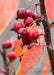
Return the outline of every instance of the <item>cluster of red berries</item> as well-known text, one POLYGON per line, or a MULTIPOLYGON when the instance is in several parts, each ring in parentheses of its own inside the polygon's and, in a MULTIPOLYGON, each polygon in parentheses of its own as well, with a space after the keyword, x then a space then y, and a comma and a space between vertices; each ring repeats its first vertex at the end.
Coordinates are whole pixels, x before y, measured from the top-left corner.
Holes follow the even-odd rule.
MULTIPOLYGON (((39 34, 38 31, 33 29, 28 32, 27 29, 29 27, 33 25, 34 20, 38 19, 42 18, 41 17, 40 13, 36 12, 35 14, 30 10, 25 10, 24 8, 20 8, 17 12, 17 17, 20 19, 24 19, 23 23, 24 21, 24 24, 20 22, 15 22, 13 26, 14 31, 17 33, 18 37, 18 39, 22 38, 22 42, 21 46, 24 45, 28 45, 28 49, 29 49, 36 44, 34 42, 33 40, 35 40, 39 38, 39 34)), ((8 55, 8 57, 11 61, 12 60, 16 59, 16 54, 14 52, 10 52, 8 55)), ((8 40, 4 43, 4 47, 7 48, 11 48, 12 46, 12 42, 9 40, 8 40)), ((22 56, 21 55, 21 57, 22 57, 22 56)))
POLYGON ((39 19, 41 18, 41 16, 40 13, 36 12, 35 14, 31 10, 26 10, 27 9, 21 8, 17 11, 17 17, 18 17, 18 19, 24 19, 23 23, 20 22, 16 22, 14 23, 13 28, 14 28, 14 30, 18 35, 19 37, 22 38, 23 45, 28 45, 31 44, 34 39, 38 39, 39 38, 39 34, 38 31, 33 29, 30 32, 27 31, 27 28, 33 25, 34 20, 39 19), (23 24, 23 23, 25 23, 23 24))
MULTIPOLYGON (((12 60, 16 59, 16 55, 15 52, 11 52, 8 54, 8 58, 11 60, 12 60)), ((4 43, 4 47, 7 48, 11 48, 12 46, 12 42, 9 40, 8 40, 4 43)))

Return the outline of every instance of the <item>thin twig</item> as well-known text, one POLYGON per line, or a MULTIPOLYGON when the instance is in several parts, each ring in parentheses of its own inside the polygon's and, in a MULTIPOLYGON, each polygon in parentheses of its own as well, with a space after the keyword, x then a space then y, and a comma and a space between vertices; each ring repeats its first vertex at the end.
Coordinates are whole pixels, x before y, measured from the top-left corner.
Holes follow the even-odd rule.
POLYGON ((6 68, 6 70, 10 68, 9 67, 13 64, 14 60, 13 61, 12 60, 6 68))
POLYGON ((47 45, 43 45, 49 48, 50 50, 54 51, 54 49, 53 49, 49 46, 47 45))
POLYGON ((36 4, 33 4, 27 7, 26 10, 35 5, 36 5, 36 6, 40 4, 38 3, 34 3, 36 4))
MULTIPOLYGON (((5 70, 6 68, 8 63, 7 56, 6 48, 5 48, 3 44, 2 47, 3 53, 2 53, 4 64, 5 70)), ((7 71, 5 75, 9 75, 8 71, 10 70, 8 68, 7 71)))
POLYGON ((3 71, 1 72, 5 74, 13 73, 11 74, 14 74, 14 72, 8 71, 9 72, 7 73, 7 71, 3 71))

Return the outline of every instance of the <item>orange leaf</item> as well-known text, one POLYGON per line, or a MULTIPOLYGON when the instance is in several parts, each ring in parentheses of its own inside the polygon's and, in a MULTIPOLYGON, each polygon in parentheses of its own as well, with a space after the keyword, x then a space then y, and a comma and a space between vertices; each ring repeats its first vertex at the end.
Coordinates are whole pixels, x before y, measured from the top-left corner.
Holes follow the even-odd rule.
POLYGON ((44 67, 42 70, 43 73, 48 73, 49 71, 48 67, 44 67))
MULTIPOLYGON (((44 40, 44 35, 42 35, 40 36, 39 37, 37 40, 39 44, 40 43, 44 40)), ((44 34, 44 31, 42 29, 38 29, 39 34, 44 34)))
POLYGON ((29 32, 29 31, 33 29, 37 30, 38 29, 36 25, 28 27, 27 31, 29 32))
POLYGON ((21 56, 22 55, 28 50, 26 45, 25 45, 22 47, 20 47, 21 43, 22 43, 22 39, 18 40, 15 40, 13 43, 13 47, 16 47, 14 48, 14 52, 15 52, 17 57, 21 56))
POLYGON ((18 73, 15 75, 21 75, 23 74, 18 74, 18 73))
POLYGON ((49 20, 53 19, 54 17, 54 0, 45 0, 45 2, 46 12, 49 20))
POLYGON ((20 56, 24 54, 24 53, 28 51, 26 44, 24 47, 23 45, 22 52, 21 50, 20 56))
POLYGON ((47 66, 49 69, 50 65, 50 60, 48 55, 45 60, 45 62, 44 66, 47 66))
POLYGON ((19 46, 18 46, 14 49, 14 53, 15 52, 17 57, 21 56, 22 55, 28 50, 27 47, 28 46, 24 46, 23 48, 19 46))
POLYGON ((20 52, 17 52, 22 50, 23 49, 19 46, 16 46, 14 49, 14 53, 15 51, 17 58, 19 53, 20 52))
MULTIPOLYGON (((22 49, 20 46, 22 42, 22 39, 19 40, 14 40, 13 43, 13 47, 16 47, 14 49, 14 53, 15 51, 17 58, 18 56, 19 50, 21 53, 22 49)), ((19 53, 19 55, 20 55, 20 54, 19 53)))
POLYGON ((23 48, 19 46, 17 54, 17 58, 18 57, 22 55, 28 50, 27 47, 28 46, 24 46, 23 48))
POLYGON ((17 39, 13 41, 13 47, 15 47, 21 45, 22 41, 22 39, 18 40, 17 39))
POLYGON ((0 0, 0 36, 10 22, 15 14, 18 6, 18 0, 8 0, 10 1, 6 0, 0 0))
POLYGON ((48 73, 50 68, 50 63, 49 56, 47 56, 45 60, 44 66, 42 70, 43 73, 48 73))
POLYGON ((48 75, 48 73, 44 73, 43 75, 48 75))
POLYGON ((19 45, 19 43, 20 41, 16 39, 16 40, 13 41, 13 47, 17 47, 15 46, 19 45))
POLYGON ((54 26, 54 23, 53 22, 50 26, 51 30, 54 26))
POLYGON ((24 74, 25 74, 31 70, 32 68, 33 67, 38 64, 43 54, 44 48, 44 46, 40 45, 36 45, 38 46, 35 46, 30 49, 23 55, 20 66, 20 70, 17 74, 17 75, 24 74))

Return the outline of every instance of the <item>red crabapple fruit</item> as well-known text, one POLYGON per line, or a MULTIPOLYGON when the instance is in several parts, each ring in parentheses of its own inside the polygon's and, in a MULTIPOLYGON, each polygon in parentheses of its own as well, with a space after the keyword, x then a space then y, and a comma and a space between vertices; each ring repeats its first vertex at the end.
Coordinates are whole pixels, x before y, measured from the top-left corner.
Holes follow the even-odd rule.
POLYGON ((24 8, 20 8, 17 12, 17 14, 18 18, 23 19, 27 17, 27 13, 25 9, 24 8))
POLYGON ((4 44, 5 47, 10 48, 12 47, 12 42, 9 40, 7 40, 4 44))
POLYGON ((39 38, 39 34, 37 30, 32 29, 28 34, 29 41, 30 40, 38 39, 39 38))
POLYGON ((13 27, 16 33, 20 28, 24 28, 24 25, 20 22, 15 22, 13 26, 13 27))
POLYGON ((27 17, 32 17, 33 14, 31 10, 27 10, 27 17))
POLYGON ((8 57, 11 61, 12 60, 16 59, 16 54, 14 52, 10 52, 8 55, 8 57))
POLYGON ((33 25, 33 18, 31 17, 26 17, 28 18, 24 19, 24 24, 26 28, 28 25, 28 27, 33 25))
POLYGON ((22 36, 26 36, 28 33, 26 28, 22 28, 18 30, 18 34, 21 34, 22 36))

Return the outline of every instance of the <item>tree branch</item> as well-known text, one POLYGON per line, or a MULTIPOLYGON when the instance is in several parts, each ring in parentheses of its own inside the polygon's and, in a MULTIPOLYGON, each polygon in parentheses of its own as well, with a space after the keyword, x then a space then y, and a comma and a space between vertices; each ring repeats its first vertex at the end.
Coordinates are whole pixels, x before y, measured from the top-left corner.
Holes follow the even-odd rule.
MULTIPOLYGON (((46 45, 51 46, 49 47, 53 48, 52 45, 51 38, 50 27, 46 13, 44 2, 44 0, 39 0, 40 2, 40 9, 42 18, 42 22, 44 29, 45 33, 45 37, 46 45)), ((52 69, 52 74, 54 75, 54 51, 52 51, 48 48, 47 48, 50 60, 52 69)))
MULTIPOLYGON (((7 59, 7 55, 6 50, 2 44, 2 48, 3 52, 2 54, 4 63, 5 70, 6 68, 8 63, 7 59)), ((6 74, 7 75, 9 75, 8 71, 10 70, 8 68, 6 74)))

